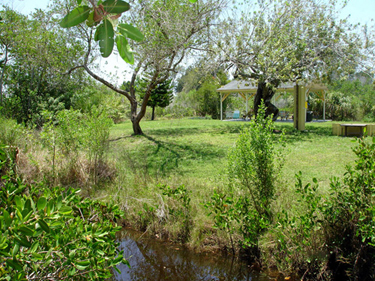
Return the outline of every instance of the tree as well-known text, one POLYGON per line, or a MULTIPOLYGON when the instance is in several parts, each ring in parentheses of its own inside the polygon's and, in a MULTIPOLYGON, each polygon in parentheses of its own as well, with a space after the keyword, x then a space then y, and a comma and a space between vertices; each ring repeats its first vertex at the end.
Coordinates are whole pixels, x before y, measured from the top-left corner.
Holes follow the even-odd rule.
POLYGON ((0 44, 4 51, 1 78, 1 85, 3 97, 3 105, 2 114, 15 119, 19 122, 32 123, 41 126, 43 121, 41 114, 43 110, 55 111, 64 108, 69 108, 72 95, 88 83, 84 71, 78 71, 73 74, 66 73, 76 64, 83 53, 83 46, 76 40, 64 35, 64 31, 56 27, 56 22, 49 13, 39 10, 28 18, 6 7, 1 13, 4 22, 0 27, 0 31, 2 35, 0 44))
MULTIPOLYGON (((193 108, 199 116, 211 115, 214 120, 220 117, 220 97, 216 91, 220 86, 228 83, 228 77, 222 69, 207 71, 202 60, 197 66, 188 68, 184 74, 178 80, 176 89, 177 91, 177 101, 193 108)), ((224 111, 228 104, 229 99, 226 99, 223 104, 224 111)))
MULTIPOLYGON (((149 99, 146 105, 152 108, 152 113, 151 120, 154 120, 155 114, 155 107, 159 107, 164 108, 170 104, 173 99, 173 93, 171 84, 171 80, 166 80, 156 86, 151 92, 151 94, 149 99)), ((141 83, 141 88, 140 97, 141 101, 144 97, 146 88, 149 82, 145 79, 143 79, 141 83)))
MULTIPOLYGON (((144 134, 139 124, 145 114, 148 101, 154 88, 169 78, 170 74, 176 72, 178 67, 188 54, 195 51, 204 49, 207 44, 207 36, 204 36, 213 21, 218 15, 226 0, 215 1, 211 0, 206 0, 193 5, 181 0, 161 1, 144 0, 135 2, 131 9, 124 15, 121 22, 133 23, 145 36, 144 40, 133 41, 126 45, 126 53, 121 46, 118 53, 124 58, 130 53, 134 54, 134 64, 128 90, 121 89, 97 74, 90 67, 90 59, 94 54, 92 47, 95 25, 87 28, 82 33, 86 42, 87 50, 83 64, 76 67, 82 67, 94 78, 128 99, 131 107, 131 121, 133 125, 133 131, 135 135, 144 134), (151 77, 146 90, 138 111, 138 102, 136 98, 136 79, 144 72, 151 73, 151 77), (129 51, 131 46, 133 52, 129 51)), ((101 39, 99 28, 105 23, 109 26, 108 21, 116 26, 116 22, 110 17, 114 16, 106 11, 101 19, 102 23, 96 29, 95 39, 101 39)), ((130 37, 130 34, 140 35, 124 23, 120 23, 117 28, 128 27, 125 33, 130 39, 142 39, 138 36, 130 37)), ((90 1, 94 11, 99 10, 98 2, 90 1)), ((125 39, 117 39, 117 48, 125 39)), ((111 30, 109 37, 113 38, 111 30)), ((82 23, 78 28, 83 29, 82 23)), ((120 2, 106 0, 106 2, 120 2)), ((128 58, 129 62, 133 61, 128 58)))
POLYGON ((348 24, 346 19, 338 20, 335 11, 336 1, 330 1, 326 4, 319 1, 284 0, 280 1, 272 0, 258 1, 252 12, 247 14, 243 13, 236 23, 234 19, 228 21, 225 28, 219 30, 224 33, 223 39, 218 41, 217 47, 223 60, 231 67, 235 67, 236 71, 235 77, 242 78, 250 78, 256 81, 258 89, 254 99, 254 109, 256 114, 262 99, 267 108, 267 115, 274 114, 274 119, 277 119, 278 109, 270 102, 276 89, 281 83, 288 82, 296 83, 308 80, 318 80, 326 82, 351 72, 355 69, 360 58, 358 50, 360 46, 359 37, 350 31, 354 28, 348 24))

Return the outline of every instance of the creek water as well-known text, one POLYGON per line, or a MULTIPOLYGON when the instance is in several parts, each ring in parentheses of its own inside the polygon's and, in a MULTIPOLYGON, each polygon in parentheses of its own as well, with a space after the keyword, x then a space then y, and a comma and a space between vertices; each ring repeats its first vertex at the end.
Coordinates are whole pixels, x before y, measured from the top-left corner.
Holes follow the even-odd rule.
POLYGON ((233 258, 211 253, 199 254, 184 247, 169 242, 143 236, 142 234, 131 230, 127 230, 122 232, 119 239, 120 243, 119 249, 124 251, 124 256, 129 262, 131 267, 122 264, 117 267, 121 270, 121 274, 115 272, 112 280, 125 281, 131 280, 134 281, 162 280, 189 281, 199 280, 206 281, 214 281, 233 280, 240 281, 244 280, 259 281, 271 280, 265 275, 251 271, 249 267, 245 262, 239 261, 233 258))

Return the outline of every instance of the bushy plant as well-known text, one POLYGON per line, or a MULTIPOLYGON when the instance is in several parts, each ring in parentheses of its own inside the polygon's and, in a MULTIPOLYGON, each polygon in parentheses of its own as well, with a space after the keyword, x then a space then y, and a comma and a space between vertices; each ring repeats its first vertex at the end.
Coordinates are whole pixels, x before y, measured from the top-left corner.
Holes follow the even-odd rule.
MULTIPOLYGON (((116 205, 102 203, 79 196, 79 190, 55 187, 47 188, 42 184, 27 186, 14 174, 9 174, 2 177, 0 181, 0 226, 2 234, 0 238, 0 280, 60 280, 64 279, 85 280, 104 280, 112 275, 111 269, 121 262, 128 263, 123 257, 123 253, 116 250, 118 245, 114 234, 122 228, 115 223, 123 214, 116 205)), ((4 147, 0 147, 0 170, 13 161, 7 161, 4 147)))
POLYGON ((55 180, 58 176, 57 169, 68 171, 75 171, 79 165, 79 156, 83 154, 88 158, 90 171, 93 176, 94 183, 97 184, 97 179, 99 166, 103 164, 103 160, 104 154, 108 146, 109 130, 113 123, 111 119, 107 117, 105 111, 97 107, 93 106, 90 113, 85 115, 77 110, 62 110, 54 118, 50 118, 48 122, 44 126, 40 135, 45 146, 50 152, 49 156, 52 166, 52 173, 55 180))
POLYGON ((243 246, 252 248, 257 252, 259 238, 262 233, 272 221, 273 217, 273 212, 271 209, 271 204, 274 199, 277 178, 282 166, 282 150, 275 145, 280 141, 283 142, 284 134, 283 132, 278 139, 274 132, 274 125, 272 121, 272 116, 265 118, 265 108, 263 103, 259 109, 257 117, 251 121, 250 126, 242 130, 234 148, 230 152, 228 158, 228 171, 229 185, 228 196, 220 193, 215 193, 210 203, 205 205, 215 214, 215 225, 231 234, 234 223, 237 222, 237 231, 242 234, 242 239, 239 243, 243 246), (223 211, 224 217, 219 214, 223 211))
POLYGON ((296 191, 299 195, 298 204, 299 210, 283 210, 278 214, 278 218, 271 232, 276 245, 275 249, 272 253, 280 269, 309 272, 305 277, 312 280, 373 280, 375 276, 375 266, 374 262, 375 254, 375 201, 375 137, 371 141, 361 138, 353 149, 358 158, 354 167, 347 167, 347 171, 341 179, 337 177, 331 179, 329 193, 324 197, 318 189, 317 179, 313 179, 314 183, 303 186, 300 173, 297 177, 296 191))
POLYGON ((276 180, 282 166, 282 150, 276 147, 276 141, 283 141, 283 132, 278 139, 274 133, 274 124, 271 117, 266 118, 264 105, 262 104, 255 119, 251 121, 250 126, 241 132, 235 146, 229 154, 228 167, 228 171, 229 180, 234 192, 243 193, 250 198, 251 205, 261 217, 272 219, 272 212, 270 208, 272 200, 274 199, 276 180))
POLYGON ((160 189, 162 190, 162 194, 167 197, 170 201, 167 207, 170 216, 174 220, 178 221, 182 221, 182 228, 179 234, 180 239, 185 242, 189 236, 190 231, 192 227, 192 222, 191 207, 190 203, 191 199, 190 197, 190 193, 187 188, 183 185, 181 185, 176 188, 172 188, 166 185, 159 185, 160 189))

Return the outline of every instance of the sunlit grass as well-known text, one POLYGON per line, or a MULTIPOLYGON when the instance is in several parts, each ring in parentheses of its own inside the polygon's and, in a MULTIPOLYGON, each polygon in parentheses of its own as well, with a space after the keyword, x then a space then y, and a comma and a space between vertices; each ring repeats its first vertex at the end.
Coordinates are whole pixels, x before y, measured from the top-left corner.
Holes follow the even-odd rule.
MULTIPOLYGON (((111 194, 119 203, 127 208, 131 220, 137 220, 140 212, 144 212, 145 205, 157 208, 163 204, 158 184, 166 184, 175 188, 183 183, 190 192, 193 217, 195 227, 192 231, 196 237, 200 227, 210 225, 210 219, 202 204, 209 200, 215 188, 223 189, 228 185, 227 169, 227 156, 229 151, 235 144, 237 138, 243 126, 248 126, 249 122, 230 122, 214 120, 182 119, 176 120, 145 121, 140 124, 145 134, 145 136, 132 136, 132 127, 130 122, 116 125, 111 129, 109 158, 116 163, 118 174, 116 182, 97 191, 95 195, 102 198, 111 194)), ((308 123, 305 132, 300 132, 295 130, 292 123, 278 122, 275 129, 286 131, 285 158, 277 193, 278 197, 276 204, 282 206, 295 204, 295 197, 294 186, 296 173, 302 172, 304 182, 311 182, 313 177, 317 178, 321 191, 325 192, 329 186, 330 177, 342 176, 345 171, 345 166, 353 164, 355 156, 351 149, 355 145, 352 138, 332 136, 332 122, 308 123)), ((173 230, 173 225, 167 227, 173 230)))

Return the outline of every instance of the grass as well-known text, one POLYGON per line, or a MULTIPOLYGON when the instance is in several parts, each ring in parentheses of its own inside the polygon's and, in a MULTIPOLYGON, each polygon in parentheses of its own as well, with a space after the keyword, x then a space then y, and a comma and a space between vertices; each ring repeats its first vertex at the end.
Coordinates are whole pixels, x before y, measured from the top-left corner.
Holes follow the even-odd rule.
MULTIPOLYGON (((76 184, 83 189, 84 195, 105 201, 116 201, 126 212, 125 223, 141 230, 177 241, 188 242, 190 246, 203 250, 230 248, 230 242, 226 233, 213 228, 213 219, 203 205, 211 199, 215 189, 226 191, 229 185, 227 172, 227 156, 231 148, 235 146, 236 141, 243 127, 249 126, 250 122, 227 122, 203 119, 181 119, 175 120, 143 121, 141 125, 145 136, 132 136, 132 126, 130 122, 119 124, 111 128, 109 148, 106 158, 100 167, 101 174, 106 175, 96 185, 90 178, 86 152, 80 151, 79 165, 69 166, 70 170, 59 169, 60 179, 69 178, 67 182, 60 181, 60 184, 70 185, 76 183, 80 175, 88 176, 76 184), (186 190, 184 194, 177 193, 166 195, 167 185, 175 190, 186 190)), ((312 182, 312 178, 316 178, 319 185, 318 192, 327 193, 331 177, 342 177, 346 166, 354 164, 356 157, 352 151, 354 138, 332 136, 332 122, 306 124, 306 131, 300 132, 295 130, 292 123, 277 122, 275 136, 280 135, 278 131, 285 130, 286 141, 284 151, 284 165, 277 186, 276 199, 273 205, 275 213, 286 210, 293 216, 303 214, 307 211, 297 202, 299 198, 295 191, 295 174, 301 171, 303 183, 312 182)), ((36 180, 47 179, 50 166, 48 151, 39 144, 37 136, 28 134, 12 123, 0 122, 0 126, 4 132, 0 137, 0 143, 6 143, 20 147, 22 152, 18 160, 21 173, 28 182, 36 180)), ((274 255, 275 233, 263 234, 262 244, 272 258, 274 255)), ((239 233, 234 233, 234 237, 239 238, 239 233)))
MULTIPOLYGON (((131 132, 131 123, 124 123, 116 126, 112 129, 110 138, 114 140, 111 144, 112 155, 116 155, 119 150, 126 150, 134 163, 139 169, 142 164, 149 174, 167 177, 172 175, 204 182, 210 181, 219 187, 223 182, 222 178, 226 168, 226 159, 228 151, 233 146, 242 127, 248 125, 243 122, 224 122, 213 120, 197 120, 183 119, 179 120, 147 121, 141 124, 146 136, 136 137, 130 137, 131 132)), ((277 130, 286 129, 286 141, 284 175, 284 180, 289 183, 294 183, 294 174, 301 170, 306 179, 316 177, 323 186, 328 186, 329 178, 333 176, 342 175, 345 166, 353 161, 354 155, 351 151, 353 138, 345 138, 331 135, 331 122, 324 123, 311 123, 306 126, 306 132, 294 131, 292 123, 277 123, 277 130)))
MULTIPOLYGON (((145 121, 141 123, 145 136, 131 136, 132 127, 130 122, 119 124, 112 128, 110 136, 110 147, 109 158, 116 163, 118 174, 117 180, 111 184, 96 190, 92 195, 101 198, 108 198, 108 194, 128 211, 128 221, 136 227, 149 225, 148 229, 155 232, 166 232, 168 238, 178 240, 180 225, 175 222, 161 226, 157 224, 164 218, 156 217, 155 213, 161 212, 166 203, 158 184, 165 184, 175 188, 183 184, 189 190, 191 199, 193 226, 190 243, 195 246, 207 243, 207 237, 213 233, 211 220, 203 205, 211 196, 215 188, 224 189, 228 185, 227 174, 227 154, 234 145, 243 126, 248 126, 248 122, 225 122, 214 120, 180 119, 175 120, 145 121), (150 213, 150 208, 155 211, 150 213)), ((277 205, 291 205, 295 204, 294 190, 295 174, 301 171, 303 175, 303 182, 311 182, 313 177, 317 178, 321 191, 325 192, 329 185, 330 178, 336 176, 342 176, 345 171, 345 166, 353 163, 355 156, 351 149, 354 144, 352 138, 332 136, 332 123, 310 123, 306 125, 306 132, 295 131, 292 123, 276 123, 277 130, 285 129, 286 134, 285 160, 277 193, 278 197, 277 205)))

